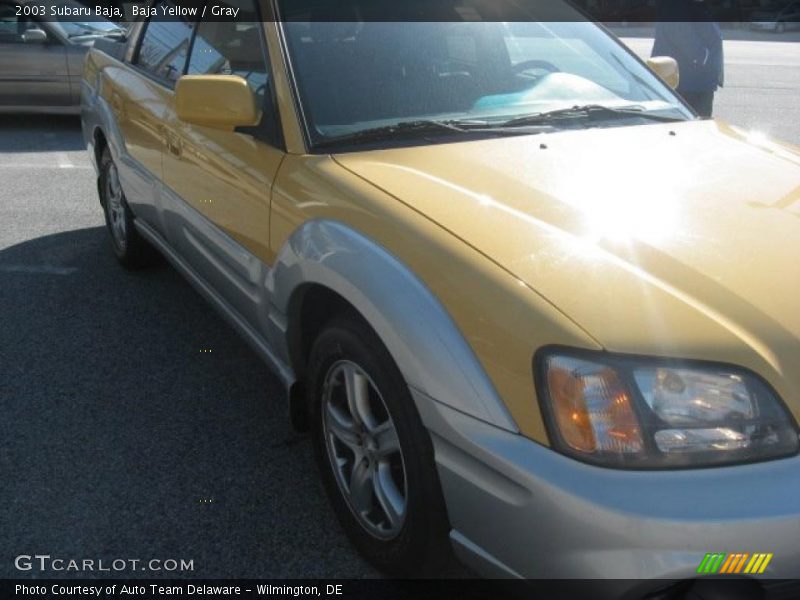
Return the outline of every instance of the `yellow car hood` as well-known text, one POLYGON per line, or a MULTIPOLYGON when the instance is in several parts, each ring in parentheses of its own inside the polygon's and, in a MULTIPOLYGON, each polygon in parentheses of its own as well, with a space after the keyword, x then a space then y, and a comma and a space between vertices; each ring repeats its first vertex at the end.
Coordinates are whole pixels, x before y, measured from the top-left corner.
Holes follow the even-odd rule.
POLYGON ((420 212, 491 259, 560 310, 609 351, 733 362, 760 372, 799 408, 800 397, 800 154, 794 149, 751 136, 716 121, 689 122, 595 129, 336 155, 338 163, 420 212))

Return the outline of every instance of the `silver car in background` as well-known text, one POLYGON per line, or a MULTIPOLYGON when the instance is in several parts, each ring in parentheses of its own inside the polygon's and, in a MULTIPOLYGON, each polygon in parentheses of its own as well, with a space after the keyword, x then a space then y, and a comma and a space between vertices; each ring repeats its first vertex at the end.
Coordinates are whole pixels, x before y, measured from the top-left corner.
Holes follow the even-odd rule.
POLYGON ((94 16, 90 22, 56 22, 30 13, 42 11, 38 7, 63 6, 82 6, 70 0, 38 0, 34 3, 27 0, 0 0, 0 113, 19 112, 38 112, 78 114, 80 110, 80 83, 86 51, 97 39, 125 37, 126 29, 114 23, 94 16), (26 6, 38 8, 25 11, 26 6))

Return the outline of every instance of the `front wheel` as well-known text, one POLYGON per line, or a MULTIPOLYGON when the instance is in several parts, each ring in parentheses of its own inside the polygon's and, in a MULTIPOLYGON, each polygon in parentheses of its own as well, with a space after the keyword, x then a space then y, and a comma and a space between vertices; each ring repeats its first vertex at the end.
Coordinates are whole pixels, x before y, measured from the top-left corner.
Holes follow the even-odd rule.
POLYGON ((313 345, 310 356, 308 396, 316 460, 327 492, 335 512, 347 535, 362 554, 380 569, 398 575, 436 575, 444 569, 451 556, 448 540, 448 522, 433 458, 432 442, 422 423, 405 382, 385 347, 367 324, 355 316, 335 318, 326 326, 313 345))

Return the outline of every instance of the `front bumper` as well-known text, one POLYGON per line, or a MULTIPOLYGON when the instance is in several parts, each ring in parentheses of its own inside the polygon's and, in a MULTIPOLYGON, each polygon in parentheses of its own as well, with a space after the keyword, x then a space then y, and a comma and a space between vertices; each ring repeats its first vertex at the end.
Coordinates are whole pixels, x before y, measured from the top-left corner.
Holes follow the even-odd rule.
POLYGON ((415 400, 434 441, 436 460, 453 531, 452 536, 458 556, 486 576, 557 579, 598 578, 620 579, 620 585, 635 586, 635 580, 658 578, 685 579, 698 577, 696 570, 707 553, 774 553, 763 577, 800 578, 800 457, 741 466, 673 471, 626 471, 601 468, 578 462, 519 435, 507 432, 456 411, 415 391, 415 400))

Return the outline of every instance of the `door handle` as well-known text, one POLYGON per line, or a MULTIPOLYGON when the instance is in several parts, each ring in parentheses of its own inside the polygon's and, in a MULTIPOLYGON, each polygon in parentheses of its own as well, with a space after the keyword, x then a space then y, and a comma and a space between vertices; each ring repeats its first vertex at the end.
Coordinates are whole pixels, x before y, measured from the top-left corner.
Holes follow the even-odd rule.
POLYGON ((182 154, 183 147, 182 143, 178 137, 168 132, 167 131, 165 135, 166 141, 166 145, 169 153, 179 158, 182 154))

